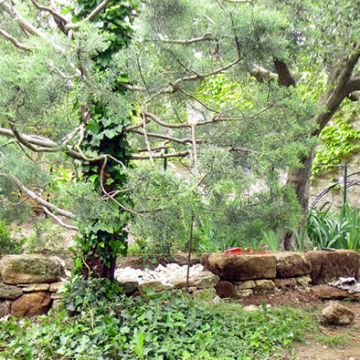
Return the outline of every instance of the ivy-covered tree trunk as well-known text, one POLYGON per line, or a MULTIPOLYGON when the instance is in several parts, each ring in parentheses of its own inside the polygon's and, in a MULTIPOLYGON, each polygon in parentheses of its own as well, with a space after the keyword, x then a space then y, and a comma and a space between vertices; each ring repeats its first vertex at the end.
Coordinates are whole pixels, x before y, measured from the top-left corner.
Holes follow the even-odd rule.
MULTIPOLYGON (((101 160, 81 163, 82 175, 86 181, 94 187, 94 191, 101 195, 104 200, 116 205, 116 222, 111 224, 103 224, 101 220, 95 220, 90 229, 83 230, 80 236, 80 242, 81 252, 78 259, 77 264, 84 278, 104 278, 113 280, 116 264, 116 259, 119 254, 125 255, 127 251, 127 235, 126 227, 130 219, 130 213, 126 210, 131 201, 123 190, 127 180, 125 169, 129 166, 129 159, 131 152, 124 129, 129 123, 129 114, 124 114, 122 121, 112 119, 108 113, 106 104, 94 99, 82 109, 82 121, 86 124, 84 141, 81 146, 95 157, 101 155, 101 160)), ((99 53, 93 58, 99 73, 105 73, 112 60, 112 56, 119 50, 128 44, 132 30, 129 21, 125 21, 126 18, 131 20, 134 14, 135 2, 123 1, 112 0, 108 2, 105 9, 98 16, 99 23, 101 22, 104 32, 108 37, 109 45, 107 49, 99 53)), ((80 20, 87 17, 101 2, 100 0, 78 0, 79 10, 76 17, 80 20)), ((112 91, 122 94, 124 90, 120 81, 125 77, 122 73, 112 84, 112 91)))

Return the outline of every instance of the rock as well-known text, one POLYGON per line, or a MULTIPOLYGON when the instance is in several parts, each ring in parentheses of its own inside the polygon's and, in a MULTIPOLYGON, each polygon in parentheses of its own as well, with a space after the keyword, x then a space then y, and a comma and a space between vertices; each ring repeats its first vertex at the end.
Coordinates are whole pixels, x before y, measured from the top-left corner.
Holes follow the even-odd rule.
POLYGON ((237 292, 235 293, 237 297, 243 298, 244 297, 248 297, 254 294, 254 291, 251 289, 246 289, 242 290, 235 291, 237 292))
POLYGON ((360 293, 354 293, 350 294, 348 291, 339 289, 338 288, 327 285, 317 285, 319 286, 315 286, 311 287, 311 291, 314 295, 320 299, 340 299, 359 300, 360 298, 360 293))
POLYGON ((141 283, 139 286, 139 289, 141 292, 146 294, 148 292, 160 292, 168 290, 171 290, 173 287, 169 285, 164 284, 159 281, 155 280, 152 280, 141 283))
POLYGON ((51 308, 52 313, 53 312, 59 312, 62 308, 62 303, 61 299, 54 299, 51 308))
POLYGON ((63 290, 66 283, 65 281, 58 281, 60 282, 55 282, 50 284, 49 291, 53 293, 54 292, 62 291, 63 290))
POLYGON ((32 285, 22 288, 23 292, 27 292, 27 293, 31 292, 42 291, 48 291, 50 287, 50 285, 48 284, 30 284, 32 285))
POLYGON ((292 252, 279 252, 274 254, 276 258, 276 278, 291 278, 310 274, 312 269, 310 260, 303 254, 292 252))
POLYGON ((134 293, 134 292, 138 290, 138 282, 134 281, 128 281, 126 282, 120 282, 120 284, 123 288, 126 295, 130 295, 134 293))
POLYGON ((195 287, 199 289, 212 288, 219 282, 220 278, 216 275, 209 271, 204 271, 196 277, 193 276, 191 277, 195 287))
POLYGON ((50 296, 52 300, 62 300, 64 298, 64 294, 59 292, 55 293, 50 293, 50 296))
POLYGON ((15 286, 8 285, 0 283, 0 299, 8 300, 12 300, 17 298, 21 296, 23 292, 22 291, 21 289, 15 286))
POLYGON ((35 292, 33 293, 25 294, 16 300, 11 304, 11 315, 18 317, 29 316, 42 315, 47 313, 51 305, 51 300, 50 293, 46 292, 35 292))
POLYGON ((322 310, 322 315, 326 322, 330 325, 348 325, 354 320, 355 316, 354 312, 350 309, 342 305, 337 302, 331 302, 327 307, 322 310))
POLYGON ((291 289, 296 288, 297 282, 295 278, 290 278, 286 279, 276 279, 274 280, 275 284, 276 287, 282 289, 291 289))
POLYGON ((252 305, 247 306, 242 309, 245 311, 250 312, 257 311, 258 309, 258 307, 257 306, 252 304, 252 305))
POLYGON ((213 254, 206 254, 200 259, 205 268, 219 276, 223 280, 232 281, 251 280, 255 279, 274 278, 276 277, 276 260, 274 255, 270 254, 256 254, 242 255, 220 254, 215 253, 213 254))
POLYGON ((216 293, 220 298, 233 298, 235 295, 235 289, 234 285, 230 282, 226 281, 219 281, 215 287, 216 293))
POLYGON ((304 277, 300 277, 296 278, 296 282, 298 286, 304 289, 305 289, 311 286, 312 280, 310 276, 302 276, 304 277))
POLYGON ((215 296, 212 301, 213 304, 217 304, 221 303, 221 298, 219 296, 215 296))
POLYGON ((317 285, 327 283, 331 281, 336 280, 340 277, 356 277, 360 267, 360 254, 354 251, 346 250, 338 250, 334 251, 311 251, 305 254, 307 258, 311 262, 312 266, 311 274, 312 282, 317 285))
POLYGON ((10 313, 10 302, 8 301, 1 301, 0 299, 0 318, 2 318, 9 315, 10 313))
POLYGON ((255 283, 256 283, 255 292, 266 292, 274 290, 275 286, 275 285, 274 281, 265 279, 261 280, 256 280, 255 283))
POLYGON ((62 276, 64 276, 64 268, 57 257, 48 257, 40 255, 7 255, 0 260, 0 273, 4 283, 13 284, 45 283, 49 283, 59 281, 62 276))
POLYGON ((250 280, 246 281, 238 282, 235 283, 235 287, 237 290, 250 289, 256 288, 255 287, 256 285, 254 280, 250 280))

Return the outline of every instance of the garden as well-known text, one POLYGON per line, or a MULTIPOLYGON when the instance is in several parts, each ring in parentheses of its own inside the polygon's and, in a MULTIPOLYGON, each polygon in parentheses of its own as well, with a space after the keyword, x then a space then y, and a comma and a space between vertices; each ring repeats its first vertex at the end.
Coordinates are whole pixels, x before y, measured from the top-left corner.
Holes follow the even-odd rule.
POLYGON ((206 0, 1 0, 0 5, 0 358, 7 359, 300 359, 357 359, 360 353, 360 126, 359 108, 360 76, 360 6, 348 0, 206 0))

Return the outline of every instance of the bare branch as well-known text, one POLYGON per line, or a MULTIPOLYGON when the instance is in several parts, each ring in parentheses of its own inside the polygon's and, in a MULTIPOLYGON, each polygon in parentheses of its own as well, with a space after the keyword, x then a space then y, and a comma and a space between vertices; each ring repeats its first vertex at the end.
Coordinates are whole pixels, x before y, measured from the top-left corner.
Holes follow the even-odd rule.
POLYGON ((42 208, 44 212, 61 226, 67 229, 72 230, 78 231, 79 229, 77 226, 69 225, 63 222, 59 217, 52 213, 49 209, 44 206, 42 206, 42 208))
POLYGON ((13 45, 19 49, 29 52, 33 50, 19 41, 14 37, 10 34, 4 30, 0 28, 0 33, 6 40, 10 41, 13 45))
MULTIPOLYGON (((175 138, 171 136, 157 133, 153 133, 147 132, 147 136, 150 137, 162 139, 171 141, 176 143, 183 144, 191 144, 193 140, 189 139, 181 139, 175 138)), ((138 134, 144 136, 144 132, 140 130, 134 130, 133 132, 138 134)))
POLYGON ((48 12, 56 19, 60 21, 65 24, 69 23, 68 22, 68 21, 62 14, 58 12, 52 7, 50 7, 44 6, 40 4, 35 0, 31 0, 31 1, 37 9, 48 12))
POLYGON ((12 175, 4 173, 0 173, 0 176, 4 177, 10 180, 13 184, 17 186, 20 191, 25 194, 32 199, 42 206, 43 206, 55 213, 70 219, 75 219, 75 215, 71 212, 62 209, 52 204, 45 200, 34 192, 21 183, 22 182, 12 175))
MULTIPOLYGON (((170 153, 166 154, 164 153, 156 154, 152 154, 152 157, 155 158, 159 159, 178 158, 186 157, 191 153, 188 151, 184 151, 182 152, 170 153)), ((131 157, 131 159, 136 160, 148 160, 150 156, 146 155, 133 154, 131 157)))
POLYGON ((164 43, 173 44, 188 45, 200 42, 207 41, 212 41, 217 40, 212 37, 210 33, 205 33, 205 34, 199 37, 195 37, 195 38, 180 40, 182 39, 168 39, 160 38, 160 37, 156 39, 143 39, 139 41, 141 42, 160 42, 164 43))

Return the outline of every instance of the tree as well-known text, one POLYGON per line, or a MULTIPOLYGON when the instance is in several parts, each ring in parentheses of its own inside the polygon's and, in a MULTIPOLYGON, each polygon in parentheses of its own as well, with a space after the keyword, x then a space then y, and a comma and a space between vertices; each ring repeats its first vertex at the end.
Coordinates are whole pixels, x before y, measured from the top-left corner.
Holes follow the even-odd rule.
MULTIPOLYGON (((130 160, 149 160, 150 166, 144 173, 157 172, 159 159, 182 159, 192 174, 191 211, 197 203, 197 193, 207 198, 211 213, 218 216, 217 223, 222 223, 216 207, 220 206, 232 224, 241 221, 245 203, 251 208, 253 199, 259 205, 266 198, 270 204, 278 196, 283 197, 280 207, 289 201, 279 185, 280 174, 298 166, 298 157, 305 157, 311 144, 308 135, 312 131, 315 112, 313 97, 308 95, 304 87, 296 86, 286 64, 300 40, 293 42, 294 26, 286 17, 286 8, 275 9, 272 3, 220 1, 200 1, 150 0, 141 5, 135 33, 131 32, 130 25, 135 14, 133 3, 105 1, 79 1, 56 9, 45 2, 27 2, 7 0, 0 3, 2 11, 2 48, 0 78, 1 85, 0 98, 2 111, 0 116, 1 154, 0 171, 8 201, 19 201, 19 192, 39 203, 47 214, 64 226, 71 227, 64 219, 76 220, 81 233, 78 263, 84 274, 112 279, 116 255, 121 251, 126 252, 126 226, 131 216, 141 217, 151 212, 152 216, 162 216, 166 202, 150 208, 146 196, 134 209, 130 196, 147 183, 140 165, 132 171, 130 160), (59 162, 71 168, 70 172, 79 176, 62 184, 53 180, 59 162), (261 179, 269 197, 251 196, 251 184, 261 179), (263 70, 273 65, 278 74, 263 70), (51 200, 44 197, 55 191, 57 196, 51 200), (127 183, 140 168, 140 176, 127 183)), ((155 187, 156 178, 151 178, 155 187)))

